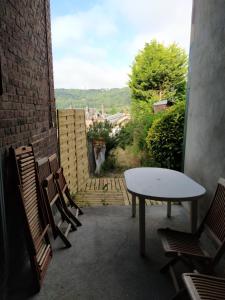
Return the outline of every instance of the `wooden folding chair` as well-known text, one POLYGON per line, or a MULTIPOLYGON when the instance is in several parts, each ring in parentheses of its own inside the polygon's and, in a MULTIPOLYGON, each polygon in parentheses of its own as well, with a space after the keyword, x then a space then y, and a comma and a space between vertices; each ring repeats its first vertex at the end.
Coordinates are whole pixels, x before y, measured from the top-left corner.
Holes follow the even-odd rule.
POLYGON ((83 213, 79 206, 76 204, 74 199, 72 199, 66 180, 63 173, 63 168, 59 167, 58 159, 56 154, 53 154, 53 155, 49 157, 49 163, 51 171, 54 175, 56 182, 59 194, 64 208, 67 213, 73 220, 76 224, 77 226, 81 226, 82 225, 80 221, 78 220, 78 216, 83 214, 83 213), (75 209, 75 214, 71 211, 71 207, 75 209))
POLYGON ((225 300, 225 279, 213 276, 211 276, 195 273, 184 273, 182 276, 187 290, 191 299, 194 300, 225 300))
POLYGON ((219 261, 225 250, 225 180, 221 178, 218 183, 215 195, 210 207, 197 232, 194 234, 176 231, 169 229, 159 229, 158 232, 161 237, 166 256, 172 257, 172 260, 161 269, 161 272, 170 271, 176 290, 179 291, 179 286, 176 279, 173 267, 178 261, 182 261, 185 265, 189 267, 190 271, 197 270, 201 273, 210 274, 213 272, 215 266, 219 261), (200 243, 200 238, 203 232, 207 233, 210 239, 214 242, 217 247, 216 251, 214 255, 209 255, 206 250, 200 243))
POLYGON ((32 268, 35 275, 37 286, 39 290, 52 256, 52 250, 47 232, 49 227, 49 225, 44 216, 44 207, 43 200, 41 196, 38 182, 36 165, 32 147, 28 147, 20 147, 16 149, 11 148, 10 150, 14 157, 16 163, 17 179, 21 204, 24 217, 24 221, 29 254, 32 268))
POLYGON ((37 161, 39 173, 39 180, 42 187, 49 221, 52 231, 54 239, 55 239, 59 236, 65 244, 66 247, 70 247, 72 246, 70 242, 67 237, 71 230, 77 230, 76 226, 69 216, 66 213, 63 208, 63 206, 54 181, 53 175, 50 170, 49 165, 48 159, 45 158, 37 161), (60 215, 60 219, 58 223, 55 220, 55 215, 60 215), (62 226, 66 221, 67 226, 65 231, 63 231, 62 226), (56 210, 54 213, 54 206, 56 210))

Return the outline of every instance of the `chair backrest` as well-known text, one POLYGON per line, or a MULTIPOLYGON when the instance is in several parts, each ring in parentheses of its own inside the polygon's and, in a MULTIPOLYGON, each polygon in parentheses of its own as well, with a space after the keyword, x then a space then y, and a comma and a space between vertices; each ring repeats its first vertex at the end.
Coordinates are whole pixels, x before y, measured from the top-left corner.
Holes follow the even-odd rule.
POLYGON ((61 190, 62 194, 67 186, 65 178, 63 172, 63 170, 59 165, 58 159, 56 154, 52 154, 48 159, 51 172, 52 173, 54 174, 54 178, 56 179, 57 186, 60 192, 61 190))
POLYGON ((63 173, 63 169, 61 167, 55 174, 57 183, 59 188, 63 193, 64 191, 67 187, 66 179, 65 178, 63 173))
POLYGON ((204 221, 205 225, 205 226, 212 235, 212 236, 218 244, 222 243, 224 241, 225 237, 225 179, 221 178, 218 183, 218 184, 215 195, 208 212, 204 221))
POLYGON ((51 168, 51 173, 55 174, 60 167, 59 166, 58 159, 56 154, 54 154, 50 156, 48 160, 49 160, 50 170, 51 168))
POLYGON ((38 172, 39 184, 41 185, 41 189, 43 194, 43 197, 47 213, 47 217, 49 221, 50 225, 52 229, 53 235, 56 238, 57 235, 56 226, 54 219, 54 213, 56 213, 56 209, 52 207, 53 203, 57 200, 56 194, 56 190, 53 179, 53 175, 51 175, 51 173, 48 159, 49 158, 45 157, 44 158, 37 160, 38 172), (46 180, 49 179, 51 180, 46 180))
POLYGON ((26 232, 29 243, 28 251, 30 252, 30 259, 32 260, 32 264, 33 268, 38 275, 36 277, 39 282, 39 286, 40 286, 50 260, 52 256, 52 251, 47 232, 49 226, 46 222, 45 215, 44 206, 39 188, 39 185, 37 175, 37 169, 35 163, 35 159, 32 146, 24 146, 13 150, 16 163, 17 169, 18 184, 20 191, 20 196, 25 218, 24 222, 27 228, 26 232))
POLYGON ((218 182, 217 188, 214 197, 207 214, 203 222, 204 223, 204 227, 209 234, 212 239, 217 243, 218 247, 217 254, 216 252, 215 260, 219 260, 219 259, 223 254, 225 250, 225 179, 221 178, 220 178, 218 182))
POLYGON ((39 180, 41 185, 43 185, 44 180, 51 174, 48 158, 46 157, 43 158, 38 160, 37 159, 38 173, 39 180))
POLYGON ((225 279, 220 277, 210 276, 197 273, 183 273, 182 276, 188 292, 190 296, 190 299, 197 300, 222 299, 224 299, 225 283, 225 279))
POLYGON ((50 174, 44 181, 43 185, 46 192, 46 197, 48 200, 51 206, 52 206, 59 197, 59 196, 54 180, 53 174, 50 174))

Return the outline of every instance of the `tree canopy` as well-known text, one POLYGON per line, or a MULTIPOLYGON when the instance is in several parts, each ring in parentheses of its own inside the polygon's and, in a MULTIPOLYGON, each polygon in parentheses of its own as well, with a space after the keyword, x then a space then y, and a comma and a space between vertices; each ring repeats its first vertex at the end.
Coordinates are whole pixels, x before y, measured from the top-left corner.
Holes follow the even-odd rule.
POLYGON ((137 100, 143 100, 148 102, 151 98, 157 100, 164 98, 165 99, 178 100, 184 99, 185 94, 187 67, 187 56, 184 50, 180 48, 175 44, 172 44, 168 47, 154 40, 150 43, 146 43, 144 49, 140 51, 135 58, 131 71, 129 85, 131 89, 132 99, 137 100))

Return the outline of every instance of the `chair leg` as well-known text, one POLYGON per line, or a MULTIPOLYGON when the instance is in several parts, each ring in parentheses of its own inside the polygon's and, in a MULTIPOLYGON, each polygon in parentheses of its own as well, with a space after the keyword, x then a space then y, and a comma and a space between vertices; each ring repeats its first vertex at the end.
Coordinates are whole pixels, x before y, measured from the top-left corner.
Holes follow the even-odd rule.
MULTIPOLYGON (((62 193, 60 193, 60 198, 62 206, 62 207, 64 211, 67 215, 76 225, 76 226, 80 226, 82 225, 80 221, 78 220, 79 210, 80 209, 76 209, 76 216, 75 216, 67 205, 65 201, 62 193)), ((73 207, 75 207, 74 205, 73 207)))
POLYGON ((60 227, 56 226, 57 233, 60 238, 61 238, 64 243, 66 247, 66 248, 70 248, 72 245, 65 235, 64 234, 59 228, 60 227))
POLYGON ((66 196, 71 206, 77 209, 78 209, 79 213, 79 215, 83 215, 84 214, 80 207, 75 203, 71 197, 70 193, 68 189, 69 188, 66 188, 65 193, 66 196))
POLYGON ((69 217, 62 208, 61 206, 62 205, 57 202, 56 205, 62 217, 63 222, 64 220, 69 224, 71 224, 71 228, 73 232, 74 231, 77 230, 77 226, 76 225, 69 217))
POLYGON ((67 215, 68 213, 68 215, 74 222, 77 226, 82 226, 82 224, 73 214, 67 206, 66 209, 65 208, 67 215))
POLYGON ((174 265, 178 260, 177 256, 176 258, 174 258, 171 260, 160 269, 160 273, 164 273, 168 271, 170 267, 174 265))

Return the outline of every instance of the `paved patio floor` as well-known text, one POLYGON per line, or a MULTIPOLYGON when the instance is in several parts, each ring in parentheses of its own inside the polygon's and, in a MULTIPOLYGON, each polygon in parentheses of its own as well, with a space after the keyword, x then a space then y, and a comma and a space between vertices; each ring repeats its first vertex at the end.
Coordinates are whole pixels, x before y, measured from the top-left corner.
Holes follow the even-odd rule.
POLYGON ((164 256, 160 241, 157 235, 157 228, 162 227, 173 227, 182 229, 187 228, 187 223, 188 219, 182 206, 172 206, 172 219, 166 219, 166 206, 146 206, 147 258, 144 259, 139 256, 138 231, 138 215, 135 220, 131 218, 131 206, 103 206, 101 207, 90 207, 85 209, 85 214, 82 218, 83 226, 79 228, 77 232, 70 233, 69 237, 72 242, 73 246, 68 249, 61 248, 62 244, 60 240, 56 240, 53 245, 54 249, 54 256, 45 278, 42 291, 31 299, 35 300, 79 300, 99 300, 121 300, 135 300, 154 299, 161 300, 171 299, 175 292, 169 276, 160 274, 159 269, 167 260, 164 256))
POLYGON ((73 245, 70 249, 65 249, 61 240, 58 239, 52 243, 54 255, 46 276, 40 293, 30 298, 26 296, 29 292, 29 284, 32 280, 32 276, 28 277, 24 282, 24 289, 11 291, 10 295, 7 300, 79 300, 140 300, 157 300, 163 300, 170 299, 175 293, 171 280, 169 276, 160 274, 159 269, 167 260, 164 255, 159 237, 157 235, 157 229, 161 227, 170 227, 182 230, 189 230, 188 218, 184 209, 180 206, 172 206, 172 219, 166 219, 166 206, 152 206, 148 205, 146 208, 146 239, 147 257, 144 259, 139 256, 139 232, 138 215, 135 219, 131 218, 131 206, 112 206, 88 207, 84 209, 85 214, 81 218, 83 225, 76 231, 69 234, 69 238, 73 245))

